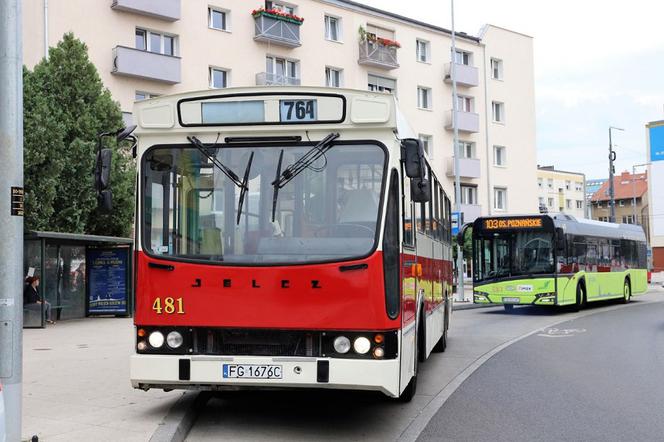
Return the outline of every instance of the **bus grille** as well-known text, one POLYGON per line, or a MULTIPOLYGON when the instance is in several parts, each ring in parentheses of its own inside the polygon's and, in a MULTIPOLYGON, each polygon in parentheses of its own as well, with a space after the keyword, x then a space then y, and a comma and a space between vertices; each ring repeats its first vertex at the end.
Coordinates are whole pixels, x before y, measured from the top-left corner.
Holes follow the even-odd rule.
POLYGON ((311 332, 271 330, 240 330, 218 329, 197 329, 194 335, 194 354, 219 355, 257 356, 320 356, 320 334, 311 332))

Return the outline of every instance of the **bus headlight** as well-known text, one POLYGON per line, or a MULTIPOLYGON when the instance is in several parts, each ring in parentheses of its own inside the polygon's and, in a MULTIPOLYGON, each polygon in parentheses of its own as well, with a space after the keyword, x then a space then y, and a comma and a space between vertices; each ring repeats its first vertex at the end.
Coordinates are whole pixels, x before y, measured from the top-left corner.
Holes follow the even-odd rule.
POLYGON ((361 354, 365 354, 369 351, 371 346, 371 342, 365 337, 361 336, 361 337, 356 338, 353 344, 353 347, 356 353, 361 354))
POLYGON ((151 347, 155 348, 159 348, 163 346, 164 342, 164 336, 161 332, 157 331, 153 331, 149 336, 148 341, 151 347))
POLYGON ((351 346, 350 340, 347 337, 343 336, 339 336, 334 340, 333 345, 335 351, 340 354, 344 354, 346 353, 350 350, 351 346))
POLYGON ((183 338, 181 334, 177 331, 172 331, 166 336, 166 341, 169 347, 175 349, 180 347, 183 343, 183 338))

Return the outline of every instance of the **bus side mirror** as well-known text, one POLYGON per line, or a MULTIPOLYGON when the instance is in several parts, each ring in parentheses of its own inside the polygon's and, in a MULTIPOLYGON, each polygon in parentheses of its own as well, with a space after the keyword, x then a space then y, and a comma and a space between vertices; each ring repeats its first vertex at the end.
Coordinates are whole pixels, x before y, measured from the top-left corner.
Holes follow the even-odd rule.
POLYGON ((424 153, 422 144, 419 139, 407 138, 401 141, 402 155, 402 160, 404 161, 406 176, 410 178, 423 178, 424 174, 424 153))
POLYGON ((411 181, 411 198, 413 202, 425 203, 431 201, 431 186, 429 180, 421 178, 413 178, 411 181))
POLYGON ((565 240, 565 236, 564 232, 562 228, 559 227, 555 229, 556 234, 555 237, 555 242, 556 250, 559 251, 564 251, 566 242, 565 240))

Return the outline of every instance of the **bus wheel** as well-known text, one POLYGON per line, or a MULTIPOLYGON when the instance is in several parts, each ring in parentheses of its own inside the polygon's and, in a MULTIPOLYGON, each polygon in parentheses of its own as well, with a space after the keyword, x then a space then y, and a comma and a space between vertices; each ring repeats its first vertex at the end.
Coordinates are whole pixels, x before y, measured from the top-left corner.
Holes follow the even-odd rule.
POLYGON ((585 306, 586 299, 585 298, 585 289, 583 285, 579 282, 577 285, 576 290, 576 295, 575 304, 571 306, 573 311, 578 312, 581 308, 581 307, 585 306))
POLYGON ((511 312, 513 310, 514 306, 515 305, 509 304, 504 304, 504 310, 508 312, 511 312))
POLYGON ((627 278, 624 283, 624 287, 623 294, 622 303, 626 304, 630 302, 631 296, 631 286, 630 282, 627 278))

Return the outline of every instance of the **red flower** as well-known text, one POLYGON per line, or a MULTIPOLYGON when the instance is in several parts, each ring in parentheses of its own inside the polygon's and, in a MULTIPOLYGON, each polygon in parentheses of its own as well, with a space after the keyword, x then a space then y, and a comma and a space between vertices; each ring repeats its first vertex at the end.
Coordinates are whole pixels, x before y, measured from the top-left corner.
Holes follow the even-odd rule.
POLYGON ((254 10, 250 13, 255 17, 263 13, 271 15, 285 18, 296 21, 300 23, 304 22, 304 18, 298 16, 294 14, 287 13, 277 9, 266 9, 262 7, 254 10))

